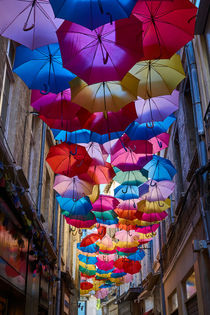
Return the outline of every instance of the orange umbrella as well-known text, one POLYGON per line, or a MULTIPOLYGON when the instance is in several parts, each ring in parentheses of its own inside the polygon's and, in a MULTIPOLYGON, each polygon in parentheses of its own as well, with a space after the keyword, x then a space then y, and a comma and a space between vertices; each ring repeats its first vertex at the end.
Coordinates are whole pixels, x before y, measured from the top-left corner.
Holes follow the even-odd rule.
POLYGON ((89 235, 88 235, 82 240, 80 245, 81 247, 85 247, 90 245, 94 243, 99 239, 101 238, 100 235, 93 233, 89 235))

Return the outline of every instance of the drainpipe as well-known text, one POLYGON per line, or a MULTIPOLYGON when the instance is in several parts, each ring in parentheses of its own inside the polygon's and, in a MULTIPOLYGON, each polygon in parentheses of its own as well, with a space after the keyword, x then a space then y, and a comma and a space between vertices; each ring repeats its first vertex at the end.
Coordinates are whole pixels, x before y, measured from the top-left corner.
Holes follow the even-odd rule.
POLYGON ((161 233, 160 224, 158 230, 159 247, 159 254, 160 272, 161 288, 161 298, 162 310, 162 314, 165 315, 166 315, 166 311, 165 298, 165 294, 163 282, 163 265, 162 250, 162 246, 161 233))
POLYGON ((63 216, 60 211, 60 219, 59 236, 59 240, 58 257, 58 276, 57 287, 56 304, 56 315, 60 315, 60 311, 61 297, 61 257, 62 245, 62 241, 63 223, 63 216))
MULTIPOLYGON (((202 108, 200 94, 198 79, 196 64, 193 46, 192 41, 186 45, 186 53, 188 70, 189 76, 191 93, 192 97, 193 109, 194 119, 197 131, 196 134, 196 139, 200 164, 201 168, 202 167, 206 166, 208 161, 207 159, 206 144, 204 138, 205 133, 203 119, 202 108)), ((200 201, 201 215, 203 222, 206 240, 209 245, 210 242, 210 218, 209 213, 207 210, 207 203, 206 198, 208 186, 208 175, 206 170, 201 177, 202 180, 200 194, 200 201)), ((210 256, 210 249, 208 245, 209 254, 210 256)))
POLYGON ((56 193, 55 196, 55 200, 54 198, 55 202, 54 209, 53 226, 53 234, 54 240, 53 244, 55 249, 56 249, 57 243, 57 229, 58 213, 58 202, 56 198, 56 193))
POLYGON ((44 163, 44 158, 45 148, 46 130, 46 125, 43 121, 42 126, 42 130, 41 147, 40 159, 39 176, 38 190, 37 203, 37 212, 39 219, 41 215, 41 210, 42 192, 43 177, 44 163))

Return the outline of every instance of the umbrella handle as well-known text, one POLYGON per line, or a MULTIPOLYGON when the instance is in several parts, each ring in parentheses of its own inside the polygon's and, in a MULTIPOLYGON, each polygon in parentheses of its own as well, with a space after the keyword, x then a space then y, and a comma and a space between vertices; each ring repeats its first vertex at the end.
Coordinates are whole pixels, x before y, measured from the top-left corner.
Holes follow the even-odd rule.
POLYGON ((107 51, 106 53, 106 57, 103 56, 103 61, 104 65, 106 65, 108 61, 109 55, 107 51))
POLYGON ((149 126, 150 123, 146 123, 146 127, 151 129, 154 128, 154 122, 151 122, 151 126, 150 124, 149 126))
POLYGON ((74 154, 71 150, 70 153, 71 155, 75 156, 77 153, 77 144, 76 146, 74 154))
POLYGON ((158 206, 160 207, 164 207, 164 203, 162 203, 161 205, 160 200, 158 200, 158 206))
POLYGON ((27 27, 27 21, 24 25, 23 30, 24 31, 26 32, 32 30, 35 26, 35 24, 33 24, 29 27, 27 27))
POLYGON ((98 4, 101 14, 105 13, 104 12, 101 0, 98 0, 98 4))
POLYGON ((125 192, 122 188, 122 193, 126 194, 128 190, 128 188, 127 186, 125 192))
POLYGON ((45 83, 43 85, 44 90, 41 90, 40 88, 40 94, 45 95, 47 95, 49 92, 49 85, 45 83))
POLYGON ((158 144, 161 149, 162 147, 162 142, 157 139, 158 144))
POLYGON ((153 185, 153 178, 150 183, 151 188, 152 187, 155 187, 157 185, 156 181, 153 185))
POLYGON ((131 152, 134 152, 136 150, 136 146, 135 144, 133 150, 130 146, 128 147, 131 152))
POLYGON ((110 19, 110 23, 112 26, 113 21, 112 14, 110 12, 106 12, 106 15, 108 15, 110 19))

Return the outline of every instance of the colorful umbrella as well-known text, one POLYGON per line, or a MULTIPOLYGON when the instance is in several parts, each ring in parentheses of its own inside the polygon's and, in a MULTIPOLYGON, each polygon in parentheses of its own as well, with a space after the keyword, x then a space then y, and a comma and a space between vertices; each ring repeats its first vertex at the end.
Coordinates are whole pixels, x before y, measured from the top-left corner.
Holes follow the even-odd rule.
POLYGON ((79 178, 94 184, 106 184, 110 183, 110 182, 115 175, 115 173, 111 164, 107 162, 106 161, 105 165, 97 165, 93 162, 89 167, 86 172, 87 173, 83 172, 83 174, 79 175, 79 178))
POLYGON ((128 18, 104 25, 91 31, 83 26, 67 21, 64 22, 58 30, 57 34, 60 46, 64 67, 77 75, 88 84, 95 84, 99 82, 114 81, 121 81, 125 75, 140 58, 143 54, 142 51, 141 22, 136 17, 132 16, 128 18))
POLYGON ((30 89, 40 90, 44 94, 51 92, 54 93, 58 93, 68 88, 69 88, 69 82, 76 76, 69 71, 63 68, 59 45, 57 44, 53 44, 41 47, 33 51, 28 48, 24 46, 17 46, 16 51, 15 60, 13 70, 25 83, 30 89))
POLYGON ((100 251, 103 250, 107 250, 111 251, 115 249, 115 244, 116 246, 115 242, 113 242, 110 236, 106 234, 103 239, 97 242, 98 247, 99 245, 100 251))
POLYGON ((101 261, 110 262, 108 261, 113 261, 117 259, 117 254, 115 253, 113 254, 107 254, 109 255, 103 254, 98 254, 97 258, 98 256, 98 260, 99 258, 101 261))
POLYGON ((125 2, 124 0, 110 0, 106 1, 94 0, 84 1, 78 0, 74 1, 68 0, 64 2, 60 3, 60 0, 50 0, 53 9, 56 17, 60 17, 62 18, 84 26, 88 28, 93 30, 100 26, 120 19, 124 19, 130 16, 132 10, 137 0, 129 0, 125 2))
POLYGON ((115 238, 119 240, 119 241, 126 242, 131 242, 135 240, 138 240, 139 238, 139 233, 138 233, 134 231, 130 231, 128 232, 121 230, 122 231, 117 231, 115 234, 115 238))
POLYGON ((139 211, 146 213, 157 213, 162 212, 166 210, 171 207, 171 203, 170 199, 166 199, 165 201, 156 201, 150 202, 146 200, 144 200, 140 201, 137 205, 139 211))
POLYGON ((179 102, 179 92, 176 90, 174 90, 171 95, 166 95, 157 97, 149 98, 145 100, 141 98, 138 98, 138 99, 135 103, 136 110, 138 118, 136 120, 139 124, 157 121, 162 121, 168 116, 174 112, 178 110, 179 102))
POLYGON ((139 197, 138 186, 128 185, 120 185, 114 189, 114 196, 119 199, 125 200, 134 199, 139 197))
POLYGON ((121 171, 116 167, 114 167, 114 172, 115 170, 116 176, 112 179, 115 181, 121 184, 126 185, 131 185, 138 186, 142 184, 148 180, 148 172, 145 170, 144 169, 136 171, 129 171, 125 172, 121 171))
MULTIPOLYGON (((176 171, 174 167, 170 161, 169 160, 156 155, 153 155, 153 157, 151 161, 147 163, 144 167, 147 171, 148 169, 148 177, 152 179, 153 180, 159 181, 166 180, 172 180, 172 179, 176 173, 176 171)), ((151 180, 150 185, 153 185, 152 181, 151 180)))
POLYGON ((80 145, 86 148, 86 150, 90 157, 94 160, 95 164, 98 164, 105 165, 106 160, 108 155, 103 152, 103 149, 101 145, 95 142, 91 142, 87 143, 80 143, 80 145))
MULTIPOLYGON (((115 262, 111 261, 109 262, 103 261, 102 262, 99 258, 97 262, 96 261, 96 266, 100 269, 106 271, 112 270, 113 268, 113 263, 115 262)), ((97 272, 99 272, 98 269, 97 272)))
POLYGON ((138 232, 147 235, 145 234, 149 234, 152 233, 153 235, 158 228, 159 226, 159 224, 155 224, 153 225, 152 225, 144 227, 137 227, 136 232, 138 232))
POLYGON ((167 95, 171 94, 176 87, 185 77, 185 75, 181 60, 179 55, 176 54, 169 59, 153 60, 138 62, 129 72, 134 76, 139 79, 138 94, 141 98, 145 99, 162 95, 167 95))
POLYGON ((79 145, 75 144, 70 144, 62 143, 51 147, 47 156, 46 160, 52 169, 56 174, 60 174, 71 177, 81 174, 87 171, 92 161, 85 148, 79 145))
POLYGON ((141 264, 137 261, 133 261, 127 258, 120 258, 114 262, 114 266, 117 268, 122 269, 127 273, 132 274, 134 274, 140 271, 141 267, 141 264))
POLYGON ((0 34, 1 35, 17 42, 26 46, 32 50, 42 46, 54 43, 57 43, 56 31, 63 21, 63 20, 55 18, 54 14, 49 1, 44 0, 34 1, 36 0, 23 1, 5 0, 1 0, 0 7, 1 11, 0 34))
POLYGON ((114 209, 119 205, 119 201, 115 198, 112 196, 104 195, 100 195, 99 197, 92 205, 93 208, 92 211, 97 212, 101 212, 114 209))
POLYGON ((152 154, 137 154, 135 153, 130 149, 126 151, 123 149, 119 151, 116 154, 111 156, 111 163, 118 168, 123 171, 128 171, 139 170, 143 168, 148 162, 152 160, 152 154))
POLYGON ((134 253, 128 256, 129 258, 130 259, 134 261, 138 261, 142 260, 145 256, 145 254, 143 250, 140 249, 135 252, 137 253, 134 253))
POLYGON ((113 210, 109 210, 107 211, 101 211, 103 212, 97 211, 92 211, 94 214, 98 223, 101 223, 107 225, 117 224, 118 222, 117 215, 113 210))
POLYGON ((80 261, 86 264, 90 264, 94 265, 97 261, 97 258, 95 257, 89 257, 85 255, 79 254, 78 257, 80 261))
POLYGON ((72 178, 62 175, 57 175, 54 182, 53 189, 57 191, 62 197, 68 198, 72 198, 73 200, 77 200, 87 195, 91 194, 94 186, 89 183, 79 179, 77 176, 72 177, 72 178))
POLYGON ((122 218, 128 220, 135 220, 136 218, 137 209, 135 210, 127 210, 117 208, 113 210, 115 211, 114 212, 119 216, 117 217, 122 218))
POLYGON ((64 198, 60 196, 57 196, 56 198, 62 210, 62 214, 68 217, 75 215, 87 215, 90 211, 92 209, 92 205, 88 196, 82 197, 81 199, 77 200, 76 200, 69 198, 64 198))
POLYGON ((68 224, 78 228, 90 228, 96 223, 96 219, 93 213, 90 212, 86 215, 77 215, 79 214, 69 217, 65 217, 66 221, 68 224))
POLYGON ((84 274, 90 276, 95 276, 96 272, 96 270, 89 270, 86 268, 79 265, 79 271, 80 271, 84 274))
POLYGON ((163 211, 159 213, 145 213, 138 211, 137 216, 138 219, 142 221, 151 222, 158 222, 163 220, 169 215, 164 211, 163 211))
POLYGON ((84 238, 83 239, 80 244, 81 247, 85 247, 90 245, 96 242, 96 241, 100 239, 100 235, 95 233, 93 233, 88 235, 84 238))
POLYGON ((144 183, 143 185, 139 186, 139 196, 143 199, 150 201, 156 201, 163 200, 163 201, 169 197, 172 193, 175 187, 175 183, 172 182, 167 180, 161 181, 158 182, 153 180, 149 180, 149 181, 144 183), (144 187, 146 187, 147 193, 145 193, 145 191, 144 187), (151 184, 152 182, 152 186, 151 184))
POLYGON ((197 9, 189 0, 174 0, 172 1, 138 1, 132 13, 142 21, 143 25, 143 41, 144 59, 152 59, 169 58, 187 43, 193 39, 197 9))
POLYGON ((110 111, 117 112, 126 105, 133 101, 137 98, 137 91, 139 80, 129 74, 121 81, 110 81, 89 85, 83 81, 78 78, 78 77, 71 81, 70 84, 72 96, 72 101, 81 106, 85 108, 92 113, 97 112, 105 112, 105 116, 109 110, 110 111))
POLYGON ((84 290, 88 290, 92 288, 93 286, 93 284, 89 282, 83 282, 81 283, 80 284, 80 289, 84 290))
POLYGON ((77 243, 77 246, 78 250, 82 251, 80 252, 89 253, 94 253, 98 252, 99 248, 98 245, 94 244, 89 245, 84 247, 80 246, 80 243, 77 243))
POLYGON ((102 289, 97 291, 95 295, 96 298, 99 299, 103 299, 107 296, 109 292, 108 288, 102 288, 102 289))
POLYGON ((167 148, 169 144, 170 136, 168 133, 161 133, 161 134, 154 137, 149 140, 149 141, 153 146, 153 154, 157 153, 158 152, 167 148))

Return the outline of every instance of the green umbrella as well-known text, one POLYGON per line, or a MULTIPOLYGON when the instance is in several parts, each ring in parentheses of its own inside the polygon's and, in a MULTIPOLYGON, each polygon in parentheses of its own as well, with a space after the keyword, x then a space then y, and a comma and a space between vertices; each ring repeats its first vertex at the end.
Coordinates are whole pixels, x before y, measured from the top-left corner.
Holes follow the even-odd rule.
POLYGON ((148 171, 147 171, 144 169, 141 170, 127 171, 124 172, 120 170, 116 167, 114 167, 114 172, 115 170, 116 176, 112 179, 115 181, 121 184, 126 185, 133 185, 138 186, 144 183, 148 180, 148 171))

